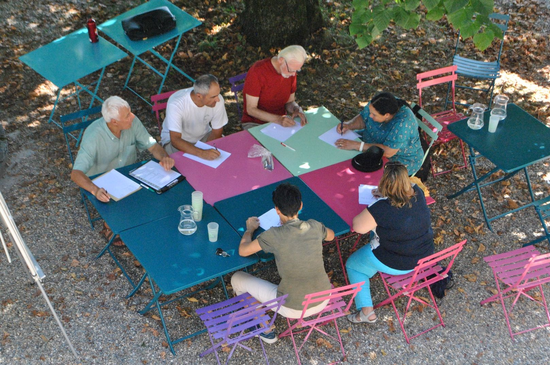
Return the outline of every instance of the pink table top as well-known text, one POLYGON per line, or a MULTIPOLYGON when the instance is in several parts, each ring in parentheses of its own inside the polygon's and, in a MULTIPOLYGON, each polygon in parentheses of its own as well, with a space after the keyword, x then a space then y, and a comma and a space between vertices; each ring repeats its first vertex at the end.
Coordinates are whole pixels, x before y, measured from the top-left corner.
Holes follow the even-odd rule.
MULTIPOLYGON (((358 191, 361 184, 366 185, 373 185, 377 186, 383 174, 383 169, 369 173, 360 172, 351 167, 351 160, 348 160, 298 176, 308 185, 308 186, 350 226, 351 231, 352 227, 353 218, 366 208, 366 205, 359 205, 359 195, 358 191)), ((435 203, 434 199, 430 197, 425 197, 428 205, 435 203)))
POLYGON ((358 189, 361 184, 370 185, 378 185, 383 173, 383 169, 370 173, 366 173, 360 172, 352 168, 350 159, 333 165, 300 175, 299 177, 329 206, 352 228, 352 219, 367 207, 359 204, 359 198, 358 189))
MULTIPOLYGON (((211 145, 215 144, 217 148, 231 153, 230 157, 215 169, 184 157, 182 152, 174 152, 171 156, 175 161, 175 166, 180 173, 185 176, 193 188, 203 192, 203 196, 206 203, 213 205, 217 202, 291 177, 293 176, 274 158, 274 171, 269 171, 264 169, 260 158, 248 158, 248 152, 251 146, 255 144, 260 145, 248 131, 242 131, 207 143, 211 145)), ((189 204, 192 198, 189 197, 189 204)))

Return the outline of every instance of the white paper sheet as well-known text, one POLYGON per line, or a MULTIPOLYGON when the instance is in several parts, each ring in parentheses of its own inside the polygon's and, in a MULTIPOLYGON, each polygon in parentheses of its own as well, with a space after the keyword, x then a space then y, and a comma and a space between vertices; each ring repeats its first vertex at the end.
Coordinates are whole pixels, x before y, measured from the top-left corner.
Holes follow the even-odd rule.
POLYGON ((291 127, 284 127, 278 124, 270 123, 260 131, 268 136, 273 138, 281 142, 285 142, 289 138, 300 130, 302 127, 299 121, 299 117, 295 119, 295 126, 291 127), (298 119, 298 122, 296 122, 296 119, 298 119))
POLYGON ((359 135, 353 131, 349 130, 347 131, 342 135, 336 131, 337 126, 329 130, 323 134, 319 136, 319 139, 331 145, 336 148, 337 148, 335 142, 339 139, 355 140, 355 139, 359 138, 359 135))
POLYGON ((117 201, 127 196, 140 189, 142 187, 137 183, 133 181, 119 172, 114 169, 100 176, 93 180, 94 184, 101 188, 105 189, 110 196, 116 201, 117 201))
POLYGON ((358 189, 359 195, 359 204, 365 205, 369 206, 374 203, 378 199, 373 196, 372 191, 377 188, 377 186, 369 185, 365 185, 361 184, 358 189))
MULTIPOLYGON (((184 153, 183 156, 190 159, 201 163, 205 165, 214 168, 218 167, 232 154, 220 149, 218 149, 220 156, 214 160, 206 160, 194 155, 188 153, 184 153)), ((212 146, 200 141, 198 141, 195 146, 204 150, 211 149, 216 148, 212 146)))
POLYGON ((171 170, 166 171, 158 162, 150 161, 145 164, 137 169, 129 173, 131 176, 141 181, 157 190, 159 190, 180 176, 178 172, 171 170))
POLYGON ((273 227, 277 227, 281 226, 281 223, 280 218, 276 212, 276 211, 273 207, 272 209, 268 211, 259 217, 260 223, 260 227, 264 229, 265 230, 267 230, 273 227))

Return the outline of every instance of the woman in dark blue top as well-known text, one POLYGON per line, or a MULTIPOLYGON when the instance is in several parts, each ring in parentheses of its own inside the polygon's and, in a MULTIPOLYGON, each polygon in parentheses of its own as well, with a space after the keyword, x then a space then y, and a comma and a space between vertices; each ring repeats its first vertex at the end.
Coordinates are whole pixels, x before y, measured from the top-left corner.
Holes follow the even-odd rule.
POLYGON ((357 232, 362 234, 372 231, 370 244, 363 247, 354 253, 346 262, 346 268, 350 282, 355 283, 365 281, 361 291, 356 295, 355 302, 358 312, 347 316, 352 323, 359 323, 363 322, 374 323, 377 318, 373 310, 369 279, 378 272, 382 272, 392 275, 403 275, 413 270, 419 260, 434 253, 433 232, 431 226, 430 210, 427 206, 423 191, 417 186, 411 184, 407 168, 399 162, 387 162, 377 193, 381 197, 353 219, 353 229, 357 232))
POLYGON ((411 175, 417 172, 421 167, 424 154, 420 140, 417 121, 412 111, 404 101, 394 97, 390 92, 383 92, 374 96, 365 108, 353 119, 337 127, 337 131, 343 133, 349 130, 363 130, 362 142, 340 139, 336 142, 336 146, 341 149, 365 151, 374 144, 384 150, 384 156, 391 161, 398 161, 405 165, 411 175))

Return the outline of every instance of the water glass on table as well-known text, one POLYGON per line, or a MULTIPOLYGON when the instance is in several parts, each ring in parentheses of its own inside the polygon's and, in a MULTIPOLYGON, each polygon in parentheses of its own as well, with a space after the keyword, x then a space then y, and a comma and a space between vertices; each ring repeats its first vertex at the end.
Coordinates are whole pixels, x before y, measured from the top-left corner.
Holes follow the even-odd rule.
POLYGON ((215 222, 209 222, 207 226, 209 241, 212 242, 217 242, 218 238, 218 236, 219 224, 215 222))
POLYGON ((501 120, 505 119, 507 114, 505 109, 497 108, 498 109, 493 109, 491 110, 489 123, 488 130, 490 133, 494 133, 496 130, 500 120, 501 120))
POLYGON ((203 202, 203 193, 200 191, 194 191, 191 195, 192 201, 192 205, 194 212, 194 219, 197 223, 198 222, 202 220, 203 202))

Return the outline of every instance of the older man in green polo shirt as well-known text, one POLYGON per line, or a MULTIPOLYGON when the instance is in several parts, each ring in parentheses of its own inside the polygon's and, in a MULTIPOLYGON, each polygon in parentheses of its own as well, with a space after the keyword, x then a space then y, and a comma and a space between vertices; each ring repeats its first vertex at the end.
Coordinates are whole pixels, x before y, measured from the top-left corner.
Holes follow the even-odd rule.
POLYGON ((98 187, 90 180, 90 176, 135 163, 137 159, 137 151, 148 149, 166 170, 172 169, 174 161, 147 131, 141 122, 131 111, 129 104, 119 96, 113 96, 105 100, 102 109, 103 117, 91 124, 85 131, 77 157, 70 177, 77 185, 93 194, 99 201, 107 202, 111 199, 105 189, 98 187))

